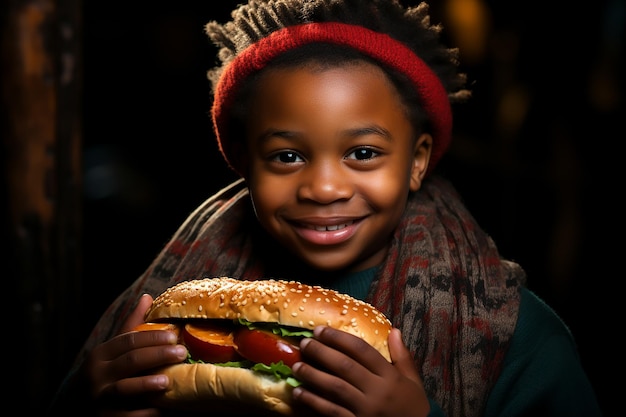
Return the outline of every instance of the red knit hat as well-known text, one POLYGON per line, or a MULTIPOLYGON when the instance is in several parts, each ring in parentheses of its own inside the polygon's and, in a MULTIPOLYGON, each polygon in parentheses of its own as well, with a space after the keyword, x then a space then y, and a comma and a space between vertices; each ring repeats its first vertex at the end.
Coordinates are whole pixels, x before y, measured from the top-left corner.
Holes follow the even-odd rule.
POLYGON ((432 171, 449 146, 451 140, 452 124, 452 114, 447 92, 439 79, 426 63, 404 44, 383 33, 376 32, 360 26, 334 22, 308 23, 283 28, 274 32, 243 50, 223 71, 216 87, 212 111, 213 124, 219 148, 229 165, 237 172, 241 173, 240 167, 235 166, 232 139, 227 136, 228 113, 238 87, 246 77, 263 68, 274 58, 287 51, 313 42, 324 42, 351 47, 404 74, 413 82, 423 107, 432 124, 433 144, 428 172, 432 171))

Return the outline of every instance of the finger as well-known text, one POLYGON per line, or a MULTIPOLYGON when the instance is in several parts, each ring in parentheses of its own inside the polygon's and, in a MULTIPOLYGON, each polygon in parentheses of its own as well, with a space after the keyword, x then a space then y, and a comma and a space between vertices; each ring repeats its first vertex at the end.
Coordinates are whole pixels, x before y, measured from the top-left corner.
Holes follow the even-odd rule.
POLYGON ((406 377, 420 384, 422 383, 421 379, 416 368, 414 360, 410 352, 403 342, 401 333, 399 329, 393 328, 389 335, 389 347, 391 358, 395 368, 406 377))
POLYGON ((133 350, 145 348, 152 346, 174 345, 178 342, 178 338, 175 332, 159 330, 151 330, 147 331, 142 331, 123 333, 96 347, 94 350, 102 360, 113 360, 126 353, 133 350))
POLYGON ((311 338, 302 341, 300 347, 304 358, 311 361, 317 366, 313 366, 308 362, 297 362, 292 368, 295 377, 302 382, 309 389, 322 397, 343 405, 362 402, 363 393, 357 384, 363 383, 371 374, 360 364, 344 354, 323 344, 316 340, 311 338))
POLYGON ((167 389, 169 382, 167 375, 157 374, 155 375, 151 375, 122 379, 113 383, 108 385, 102 392, 102 398, 111 398, 132 397, 140 395, 164 391, 167 389))
POLYGON ((160 410, 150 407, 151 400, 155 394, 159 394, 167 389, 169 381, 166 375, 149 375, 146 376, 123 379, 110 384, 104 388, 99 396, 97 401, 101 410, 100 416, 148 417, 149 416, 160 416, 160 410))
POLYGON ((339 417, 353 417, 354 413, 341 406, 326 399, 308 390, 302 386, 294 388, 293 395, 294 404, 296 408, 302 405, 304 406, 303 412, 298 411, 298 415, 305 413, 304 415, 311 415, 322 416, 320 415, 339 417))
POLYGON ((159 346, 153 346, 131 350, 115 359, 110 361, 109 370, 115 377, 114 379, 122 379, 148 371, 161 366, 179 363, 185 360, 187 356, 187 349, 182 345, 163 345, 159 346))
MULTIPOLYGON (((378 375, 382 375, 385 369, 389 367, 389 362, 373 347, 361 338, 346 332, 325 326, 319 326, 313 330, 315 339, 343 354, 370 371, 378 375)), ((346 366, 353 367, 354 365, 348 362, 337 362, 337 357, 333 355, 331 357, 335 364, 345 367, 346 366)), ((328 368, 338 372, 338 370, 333 368, 328 368)), ((356 376, 358 381, 358 374, 356 376)))
POLYGON ((130 410, 103 410, 98 413, 98 417, 161 417, 162 415, 159 409, 155 408, 146 408, 148 409, 130 410))
POLYGON ((123 324, 121 328, 121 333, 124 333, 130 331, 134 328, 140 324, 144 322, 144 317, 147 310, 152 305, 153 299, 149 294, 145 294, 140 297, 137 305, 133 311, 123 324))

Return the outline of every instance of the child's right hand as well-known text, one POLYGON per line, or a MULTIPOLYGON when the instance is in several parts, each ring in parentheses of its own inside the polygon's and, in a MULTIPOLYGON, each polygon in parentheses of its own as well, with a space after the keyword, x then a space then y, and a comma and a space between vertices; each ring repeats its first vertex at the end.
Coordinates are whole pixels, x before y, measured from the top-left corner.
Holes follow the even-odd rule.
POLYGON ((177 334, 163 330, 155 330, 135 332, 130 331, 143 322, 143 317, 153 300, 150 295, 143 295, 136 308, 124 324, 120 334, 94 348, 87 356, 82 371, 88 385, 92 400, 100 416, 117 416, 138 417, 159 416, 161 411, 151 406, 147 400, 149 395, 165 390, 169 384, 166 375, 150 374, 149 371, 160 366, 182 362, 187 358, 187 350, 183 345, 177 344, 177 334))

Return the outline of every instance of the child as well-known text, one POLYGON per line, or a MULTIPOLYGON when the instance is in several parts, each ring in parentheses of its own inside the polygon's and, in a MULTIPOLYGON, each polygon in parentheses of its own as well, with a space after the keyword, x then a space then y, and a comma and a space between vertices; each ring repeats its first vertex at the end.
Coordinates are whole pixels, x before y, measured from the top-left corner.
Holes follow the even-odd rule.
POLYGON ((280 278, 330 287, 368 301, 388 316, 396 328, 389 337, 392 364, 348 334, 322 327, 300 345, 304 361, 294 366, 294 374, 304 384, 293 391, 295 404, 313 414, 331 416, 597 416, 601 414, 589 381, 582 369, 571 334, 554 312, 525 287, 525 274, 519 265, 501 258, 493 242, 468 212, 451 184, 436 174, 435 168, 451 142, 451 104, 468 99, 464 75, 457 71, 457 51, 439 43, 440 27, 431 25, 426 4, 407 8, 392 0, 298 0, 251 1, 232 12, 233 20, 223 25, 211 21, 205 28, 211 40, 220 47, 221 66, 208 73, 214 87, 213 121, 220 151, 241 179, 211 197, 191 214, 143 275, 113 302, 97 324, 51 408, 52 414, 77 411, 82 415, 162 415, 145 401, 145 395, 163 390, 168 382, 165 377, 146 374, 157 366, 184 361, 187 351, 166 331, 127 333, 140 322, 153 297, 178 281, 211 276, 227 276, 245 279, 280 278))

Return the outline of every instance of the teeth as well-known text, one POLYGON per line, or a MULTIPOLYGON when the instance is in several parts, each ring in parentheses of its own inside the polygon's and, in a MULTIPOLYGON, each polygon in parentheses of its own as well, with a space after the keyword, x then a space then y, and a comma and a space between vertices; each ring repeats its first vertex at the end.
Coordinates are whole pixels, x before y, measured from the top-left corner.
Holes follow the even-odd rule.
POLYGON ((312 228, 317 231, 334 231, 342 229, 354 223, 354 221, 351 221, 348 223, 336 225, 320 226, 313 226, 312 228))

